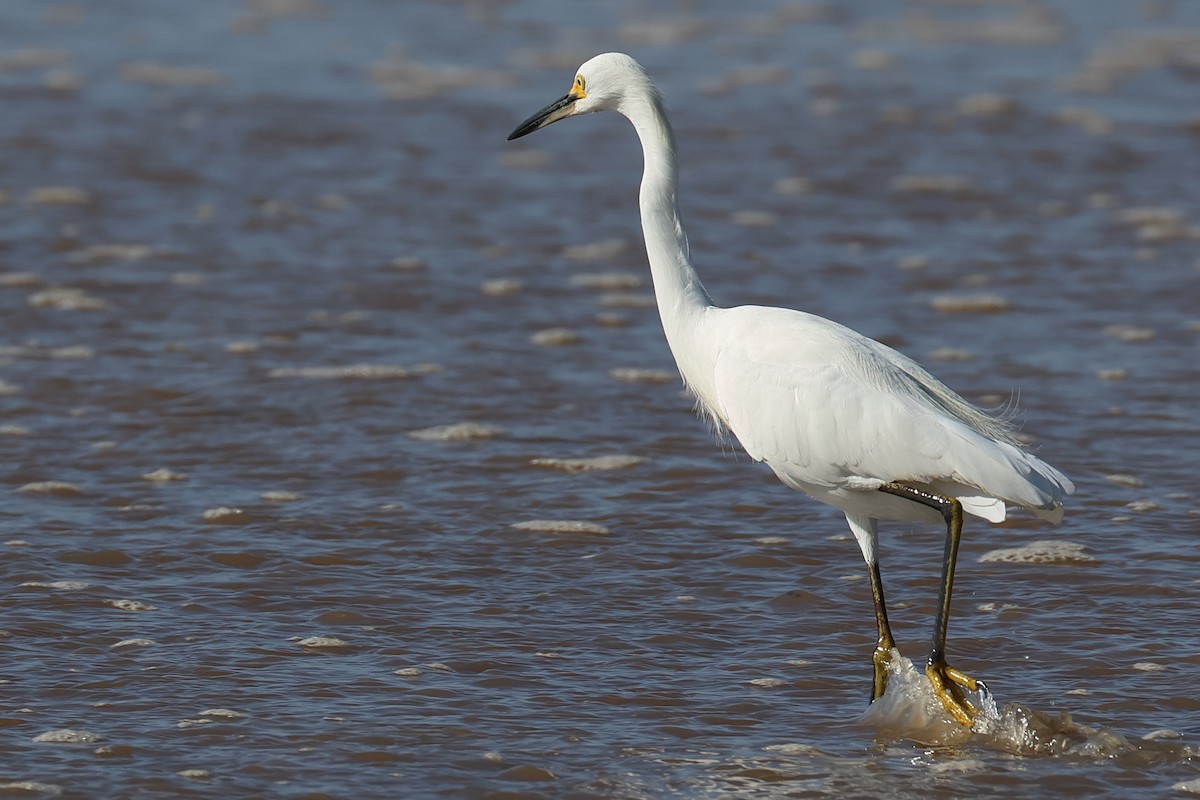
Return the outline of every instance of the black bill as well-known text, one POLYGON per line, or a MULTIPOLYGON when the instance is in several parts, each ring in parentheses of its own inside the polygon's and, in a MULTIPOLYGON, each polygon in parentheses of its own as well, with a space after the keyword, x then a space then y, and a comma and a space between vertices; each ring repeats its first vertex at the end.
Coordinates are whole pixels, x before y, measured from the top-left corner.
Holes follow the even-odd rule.
POLYGON ((565 116, 565 111, 579 98, 575 94, 569 93, 536 113, 523 122, 508 135, 507 140, 512 140, 526 135, 565 116))

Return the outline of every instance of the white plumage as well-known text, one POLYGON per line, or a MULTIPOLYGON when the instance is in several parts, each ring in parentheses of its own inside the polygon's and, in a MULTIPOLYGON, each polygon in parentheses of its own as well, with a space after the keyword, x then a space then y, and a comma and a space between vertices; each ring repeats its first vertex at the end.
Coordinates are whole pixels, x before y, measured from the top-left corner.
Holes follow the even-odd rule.
POLYGON ((966 511, 998 523, 1005 518, 1005 503, 1028 508, 1047 518, 1061 517, 1061 492, 1070 483, 1057 470, 1017 447, 1001 424, 975 410, 908 358, 843 326, 815 316, 786 309, 741 307, 711 310, 696 328, 695 341, 710 352, 712 370, 711 396, 702 400, 755 460, 767 462, 783 482, 848 512, 882 518, 940 520, 940 515, 903 499, 870 491, 889 481, 899 481, 960 499, 966 511))
POLYGON ((641 218, 658 307, 667 340, 684 380, 703 411, 719 426, 731 432, 751 457, 768 465, 783 483, 843 510, 870 568, 880 634, 875 659, 874 700, 886 689, 886 666, 894 651, 878 572, 877 519, 946 521, 948 533, 940 606, 927 673, 949 713, 968 725, 975 710, 961 690, 987 688, 945 664, 944 643, 962 511, 995 522, 1004 521, 1008 506, 1022 507, 1056 523, 1062 517, 1062 498, 1075 488, 1061 472, 1021 448, 1005 423, 975 408, 905 355, 827 319, 791 309, 755 306, 720 308, 713 303, 691 264, 676 197, 677 169, 674 140, 659 93, 631 57, 609 52, 582 64, 570 92, 517 127, 509 139, 520 137, 567 116, 613 109, 632 121, 643 147, 644 171, 640 193, 641 218))

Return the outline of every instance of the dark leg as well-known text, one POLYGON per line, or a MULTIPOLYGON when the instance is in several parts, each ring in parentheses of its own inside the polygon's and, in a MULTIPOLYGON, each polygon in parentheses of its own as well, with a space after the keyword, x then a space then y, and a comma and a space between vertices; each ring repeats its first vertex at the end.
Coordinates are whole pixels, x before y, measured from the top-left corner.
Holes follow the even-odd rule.
POLYGON ((886 693, 887 668, 895 649, 895 644, 890 630, 878 562, 869 563, 869 571, 878 629, 877 647, 873 655, 874 673, 874 681, 871 702, 875 701, 886 693))
POLYGON ((960 723, 969 727, 976 711, 973 705, 967 701, 962 689, 986 691, 986 685, 947 665, 945 654, 948 620, 950 611, 955 569, 963 521, 962 505, 955 499, 927 492, 897 483, 889 483, 879 487, 880 491, 917 502, 939 512, 947 524, 947 534, 942 567, 942 580, 929 660, 926 671, 935 692, 949 713, 960 723))
POLYGON ((878 634, 877 645, 872 657, 874 676, 871 697, 872 702, 883 696, 886 692, 889 669, 897 652, 889 624, 879 566, 878 549, 877 519, 847 513, 846 519, 859 545, 867 564, 875 610, 878 634))

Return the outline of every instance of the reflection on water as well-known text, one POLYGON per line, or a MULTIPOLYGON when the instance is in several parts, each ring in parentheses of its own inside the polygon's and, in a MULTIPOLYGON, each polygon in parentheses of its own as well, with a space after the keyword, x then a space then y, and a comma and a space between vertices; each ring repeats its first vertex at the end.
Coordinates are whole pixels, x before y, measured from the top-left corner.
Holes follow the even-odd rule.
MULTIPOLYGON (((1197 791, 1197 494, 1197 181, 1197 7, 1187 3, 1003 2, 984 4, 794 3, 560 7, 542 0, 471 4, 275 2, 52 4, 15 0, 0 7, 0 445, 6 501, 0 510, 1 796, 812 797, 1113 796, 1197 791), (975 402, 1021 409, 1022 436, 1080 485, 1060 529, 1021 517, 965 530, 949 637, 955 665, 987 681, 999 706, 970 734, 943 721, 923 678, 901 661, 887 697, 867 710, 874 632, 866 573, 842 519, 780 486, 727 443, 714 445, 677 381, 649 293, 635 206, 640 159, 633 133, 616 118, 566 124, 551 137, 509 145, 503 138, 595 52, 632 51, 664 88, 680 144, 683 208, 697 265, 718 302, 788 304, 834 318, 910 353, 975 402)), ((884 525, 883 568, 901 651, 922 652, 936 601, 941 534, 884 525)))

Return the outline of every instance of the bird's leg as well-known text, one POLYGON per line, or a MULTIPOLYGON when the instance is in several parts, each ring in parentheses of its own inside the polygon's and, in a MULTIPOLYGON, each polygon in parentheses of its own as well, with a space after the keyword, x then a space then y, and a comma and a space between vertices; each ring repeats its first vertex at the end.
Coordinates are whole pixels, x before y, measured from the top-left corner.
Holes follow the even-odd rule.
POLYGON ((955 719, 965 726, 970 726, 976 711, 975 707, 966 699, 962 688, 977 692, 981 684, 973 678, 948 665, 945 658, 946 638, 955 570, 963 520, 962 505, 955 499, 949 497, 941 510, 948 527, 942 566, 942 579, 932 644, 926 673, 939 699, 955 719))
POLYGON ((896 648, 889 625, 878 561, 872 561, 869 565, 869 571, 878 629, 877 646, 873 654, 874 678, 871 700, 873 702, 885 694, 887 685, 888 667, 896 648))
POLYGON ((985 684, 948 665, 945 657, 946 635, 952 595, 955 568, 963 521, 962 505, 957 499, 927 492, 897 483, 889 483, 879 487, 880 491, 917 502, 939 512, 947 524, 947 534, 942 567, 942 578, 932 643, 926 673, 936 695, 954 719, 965 726, 970 727, 977 710, 966 698, 963 689, 987 692, 985 684))
POLYGON ((873 518, 847 513, 847 521, 861 549, 868 568, 878 630, 877 646, 873 654, 874 677, 871 698, 872 703, 882 697, 886 692, 889 666, 897 653, 895 643, 889 625, 879 566, 877 520, 873 518))

